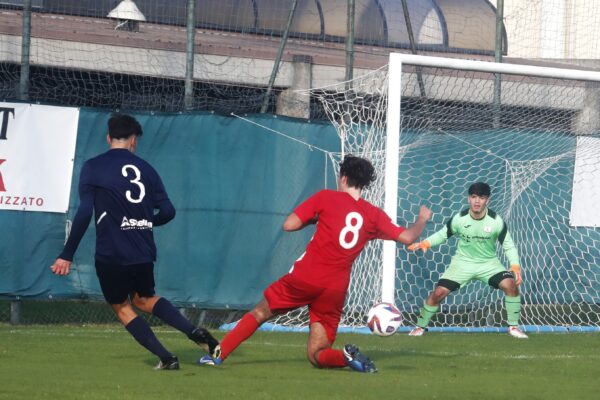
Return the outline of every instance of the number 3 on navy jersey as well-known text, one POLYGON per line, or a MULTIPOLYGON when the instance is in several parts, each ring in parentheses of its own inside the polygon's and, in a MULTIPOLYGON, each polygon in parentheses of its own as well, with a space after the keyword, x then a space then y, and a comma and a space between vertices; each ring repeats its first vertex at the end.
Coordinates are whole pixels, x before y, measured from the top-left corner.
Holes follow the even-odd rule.
POLYGON ((134 178, 128 181, 139 187, 139 198, 132 198, 132 192, 129 190, 126 191, 126 197, 129 202, 134 203, 138 203, 142 202, 142 201, 145 196, 145 188, 144 184, 140 181, 141 175, 140 170, 134 165, 127 164, 122 167, 122 174, 125 178, 129 178, 128 170, 132 170, 135 176, 134 178))
POLYGON ((363 224, 363 219, 362 215, 357 212, 351 212, 346 215, 344 228, 340 231, 339 238, 339 242, 341 246, 345 249, 350 249, 356 245, 358 241, 359 235, 359 231, 363 224), (350 241, 346 241, 346 237, 349 233, 351 234, 350 241))

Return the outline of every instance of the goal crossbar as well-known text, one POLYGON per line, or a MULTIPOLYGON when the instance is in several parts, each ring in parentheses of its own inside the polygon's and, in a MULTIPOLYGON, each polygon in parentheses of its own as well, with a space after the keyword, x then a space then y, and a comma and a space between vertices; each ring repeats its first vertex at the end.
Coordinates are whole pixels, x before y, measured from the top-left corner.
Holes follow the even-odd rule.
POLYGON ((390 53, 390 64, 400 65, 397 63, 408 65, 454 69, 460 70, 506 74, 514 74, 539 77, 561 79, 591 81, 600 82, 600 72, 587 70, 538 66, 509 63, 501 63, 485 61, 417 55, 398 53, 390 53))

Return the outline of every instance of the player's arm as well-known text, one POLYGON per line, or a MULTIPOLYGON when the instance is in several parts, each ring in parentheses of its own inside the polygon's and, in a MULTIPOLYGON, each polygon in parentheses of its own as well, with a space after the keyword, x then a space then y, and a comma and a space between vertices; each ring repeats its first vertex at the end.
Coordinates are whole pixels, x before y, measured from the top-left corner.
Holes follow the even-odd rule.
POLYGON ((156 206, 158 212, 154 214, 153 221, 153 226, 160 226, 165 224, 172 220, 176 216, 176 211, 173 205, 168 198, 156 206))
POLYGON ((85 183, 87 178, 87 170, 84 165, 82 169, 79 187, 80 204, 74 218, 69 236, 63 250, 52 266, 50 267, 52 272, 58 275, 66 275, 69 273, 74 254, 88 226, 93 215, 94 199, 94 190, 92 185, 85 183))
POLYGON ((158 212, 154 214, 153 221, 153 226, 160 226, 165 224, 172 220, 175 216, 176 212, 175 208, 169 198, 162 182, 159 176, 157 174, 157 182, 155 194, 156 203, 154 207, 158 212))
POLYGON ((431 218, 431 212, 426 206, 421 206, 419 214, 414 224, 408 228, 401 227, 392 222, 390 218, 383 210, 379 209, 379 216, 377 220, 377 230, 376 237, 385 240, 392 240, 406 244, 412 243, 422 232, 424 230, 426 223, 431 218))
POLYGON ((456 218, 452 217, 444 226, 444 227, 422 241, 420 242, 411 244, 408 249, 412 251, 423 250, 421 251, 426 252, 429 248, 437 246, 445 242, 450 237, 454 234, 456 223, 456 218))
POLYGON ((522 281, 521 265, 517 248, 508 230, 506 223, 503 222, 503 227, 501 232, 498 238, 503 248, 505 254, 508 260, 510 265, 510 269, 513 273, 515 277, 515 284, 520 285, 522 281))
POLYGON ((300 230, 309 225, 317 223, 318 217, 315 217, 304 222, 300 218, 294 211, 286 218, 283 225, 283 229, 288 232, 300 230))
POLYGON ((432 214, 431 210, 425 206, 421 206, 417 219, 413 225, 402 231, 395 241, 397 241, 406 245, 413 243, 421 234, 425 228, 427 221, 431 218, 432 214))
POLYGON ((300 230, 311 224, 315 224, 318 220, 319 212, 321 211, 321 207, 323 192, 322 190, 310 197, 299 205, 286 219, 283 225, 283 229, 288 232, 300 230))

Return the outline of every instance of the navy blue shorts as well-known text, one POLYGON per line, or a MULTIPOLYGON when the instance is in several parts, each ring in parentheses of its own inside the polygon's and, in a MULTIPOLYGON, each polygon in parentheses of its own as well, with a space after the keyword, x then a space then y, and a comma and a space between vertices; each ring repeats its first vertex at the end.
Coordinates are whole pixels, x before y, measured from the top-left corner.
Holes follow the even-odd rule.
POLYGON ((96 273, 98 277, 102 292, 106 300, 110 304, 121 304, 127 300, 129 296, 135 293, 142 297, 152 297, 155 293, 154 289, 155 285, 153 272, 154 264, 148 263, 129 265, 121 265, 109 264, 96 261, 96 273))

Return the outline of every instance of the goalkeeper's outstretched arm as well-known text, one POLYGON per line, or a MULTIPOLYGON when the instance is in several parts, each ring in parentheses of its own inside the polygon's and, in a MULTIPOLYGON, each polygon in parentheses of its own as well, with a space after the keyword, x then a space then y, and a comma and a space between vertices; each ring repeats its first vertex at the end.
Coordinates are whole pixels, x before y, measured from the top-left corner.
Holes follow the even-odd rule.
POLYGON ((425 252, 432 247, 438 246, 446 241, 452 235, 453 229, 452 225, 454 222, 454 218, 450 219, 444 226, 444 227, 422 241, 417 243, 414 243, 408 246, 408 250, 414 251, 421 250, 425 252))

